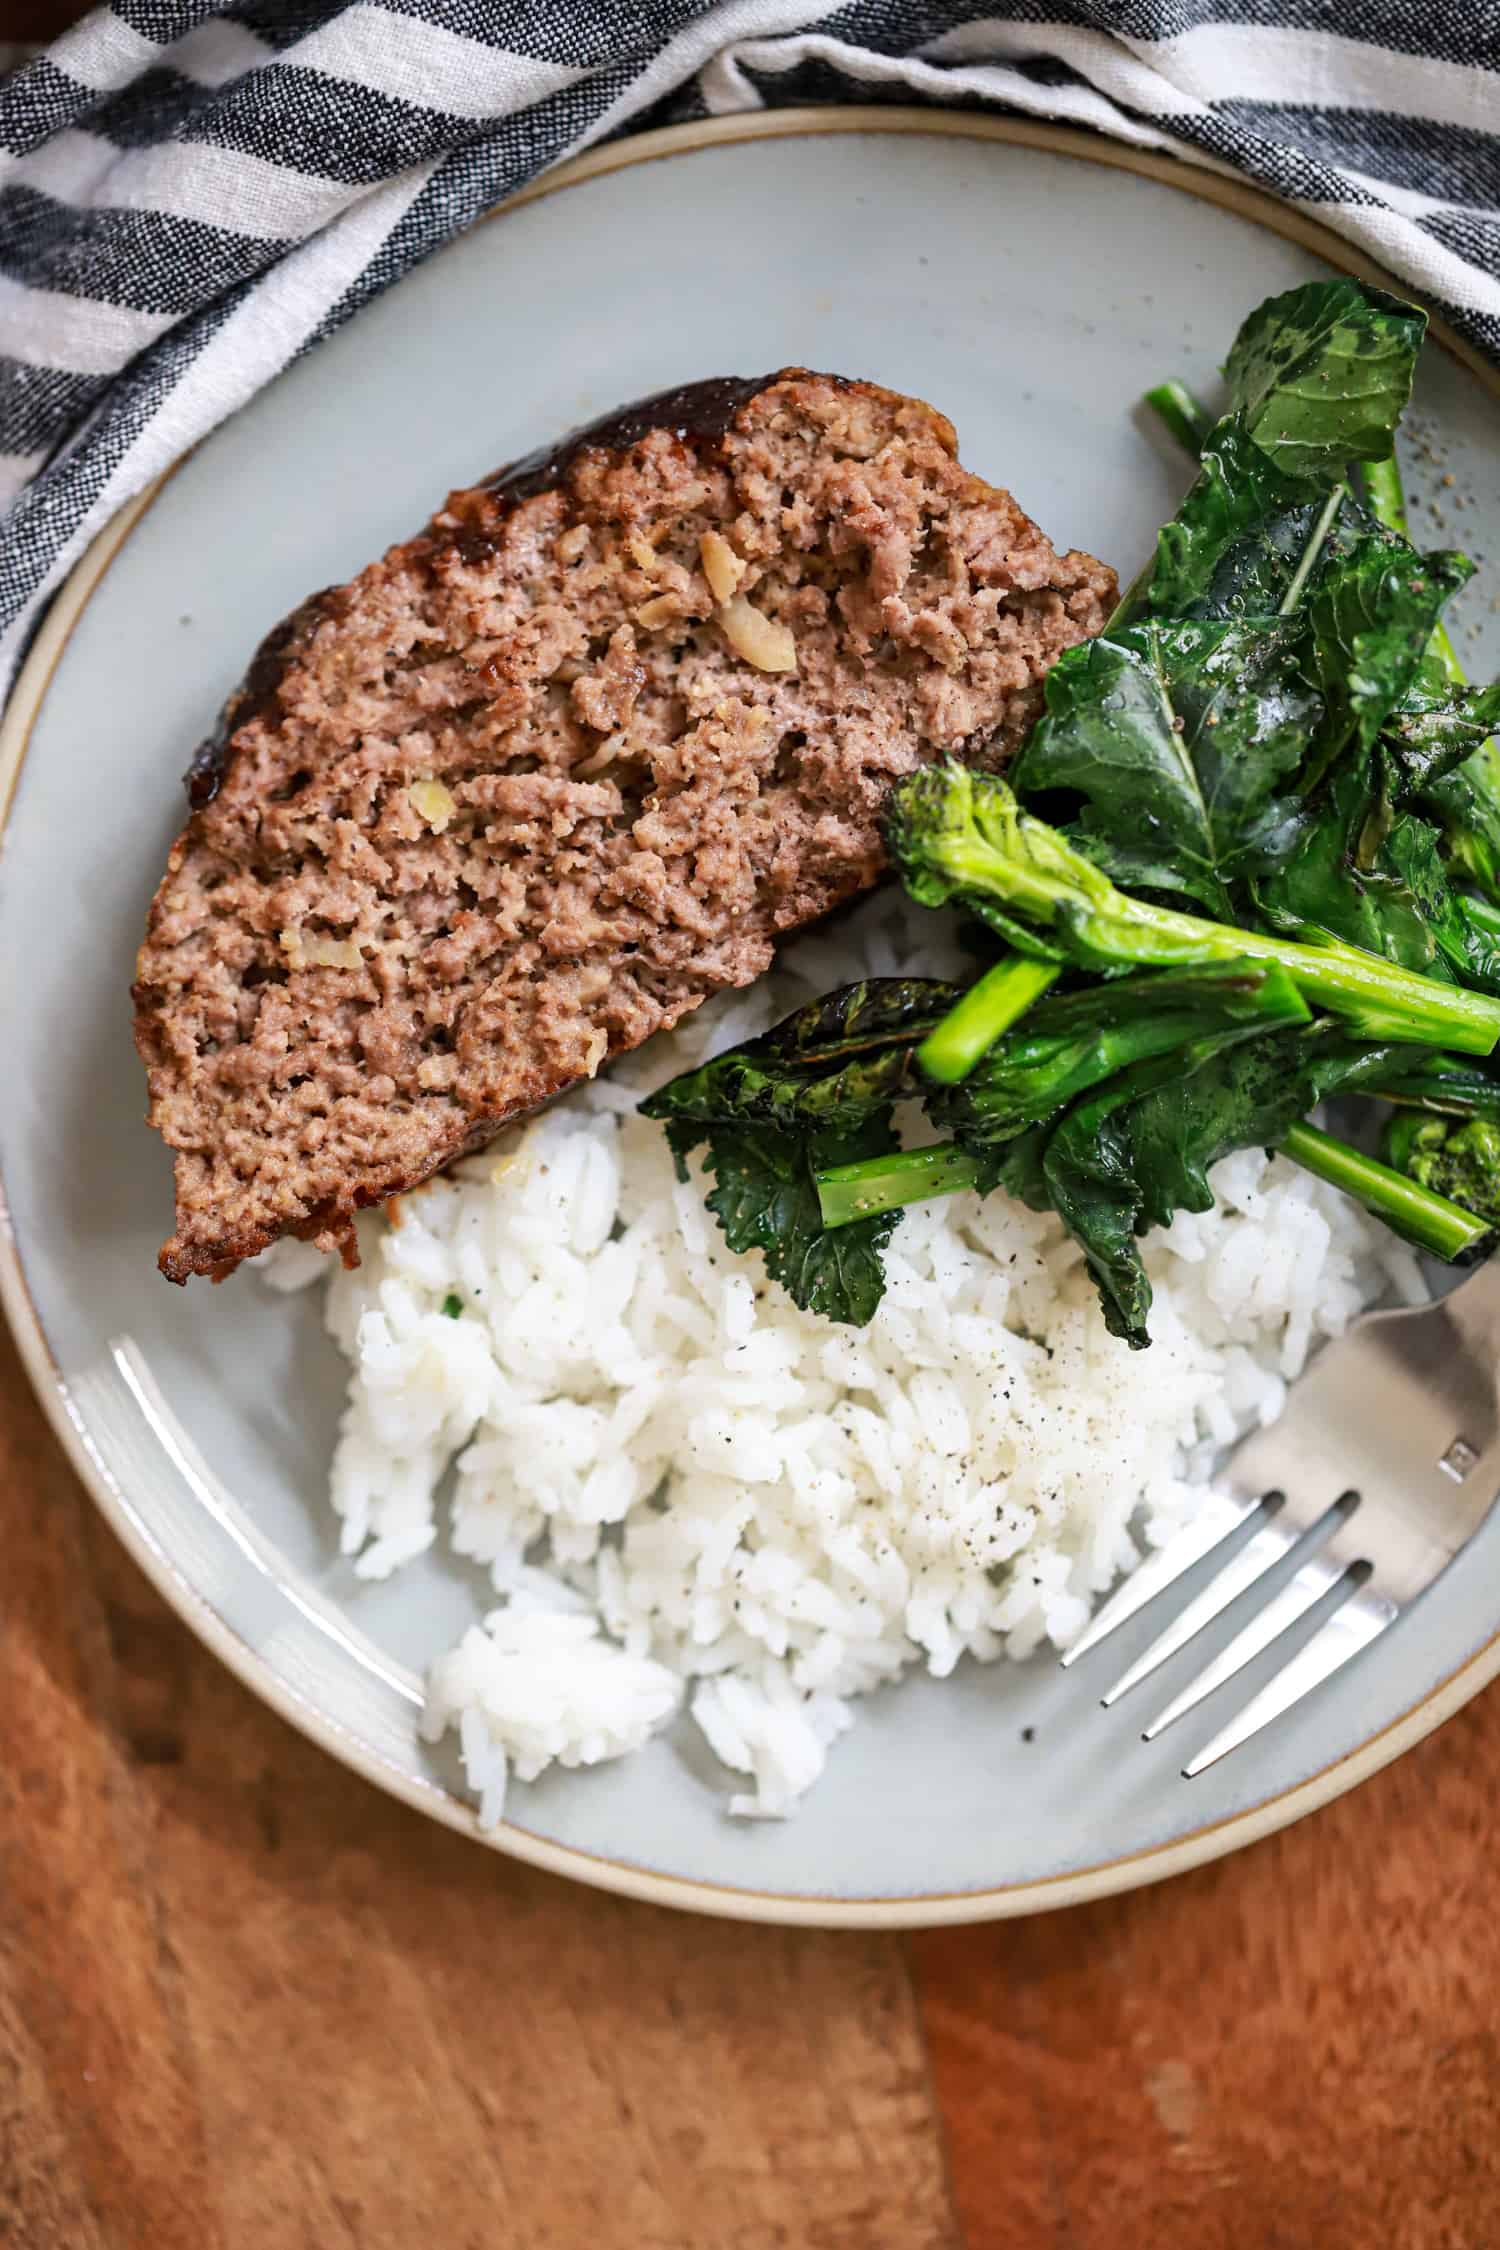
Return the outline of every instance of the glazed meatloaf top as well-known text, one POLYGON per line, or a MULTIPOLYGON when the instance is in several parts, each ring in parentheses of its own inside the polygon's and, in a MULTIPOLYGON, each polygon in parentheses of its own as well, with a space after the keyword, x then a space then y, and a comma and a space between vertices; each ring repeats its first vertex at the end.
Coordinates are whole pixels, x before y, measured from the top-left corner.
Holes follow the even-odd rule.
POLYGON ((779 937, 870 884, 882 867, 878 817, 891 780, 940 753, 1002 761, 1026 734, 1050 663, 1102 624, 1116 592, 1112 572, 1085 554, 1059 555, 1009 496, 961 469, 951 424, 927 405, 865 383, 793 370, 665 394, 449 500, 426 530, 340 587, 312 597, 266 642, 188 778, 192 809, 151 907, 133 996, 153 1122, 176 1154, 176 1230, 159 1257, 166 1275, 219 1275, 287 1233, 351 1252, 354 1211, 404 1190, 720 990, 758 977, 779 937))

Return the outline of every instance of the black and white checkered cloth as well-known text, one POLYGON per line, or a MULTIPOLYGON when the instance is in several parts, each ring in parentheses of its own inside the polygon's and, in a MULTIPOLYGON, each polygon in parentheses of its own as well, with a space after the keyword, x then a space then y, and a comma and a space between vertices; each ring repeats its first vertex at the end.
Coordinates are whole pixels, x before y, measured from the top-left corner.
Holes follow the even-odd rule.
POLYGON ((912 101, 980 106, 1069 123, 1245 176, 1335 226, 1500 361, 1500 0, 1062 0, 1041 9, 1025 0, 638 0, 114 0, 0 82, 0 686, 48 589, 117 506, 362 303, 541 169, 611 134, 673 119, 809 101, 912 101))

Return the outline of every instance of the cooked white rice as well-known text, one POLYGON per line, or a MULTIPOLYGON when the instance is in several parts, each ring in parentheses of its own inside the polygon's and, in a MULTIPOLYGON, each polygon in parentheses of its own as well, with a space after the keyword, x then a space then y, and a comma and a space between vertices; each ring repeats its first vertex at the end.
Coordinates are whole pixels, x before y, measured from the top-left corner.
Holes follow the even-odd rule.
MULTIPOLYGON (((1079 1255, 1056 1223, 1002 1197, 957 1196, 909 1210, 888 1251, 889 1291, 870 1326, 856 1331, 798 1311, 754 1259, 730 1255, 695 1181, 678 1184, 661 1129, 634 1114, 644 1090, 767 1025, 811 993, 863 974, 935 973, 948 940, 942 922, 883 895, 838 932, 801 943, 755 991, 716 1005, 361 1231, 362 1267, 330 1283, 327 1322, 351 1361, 350 1395, 331 1478, 345 1548, 362 1574, 383 1578, 446 1533, 456 1550, 487 1565, 502 1603, 433 1667, 425 1725, 432 1738, 453 1727, 485 1822, 499 1821, 508 1779, 624 1754, 665 1724, 682 1699, 722 1764, 750 1778, 732 1812, 784 1815, 818 1776, 857 1696, 917 1665, 943 1676, 964 1656, 990 1661, 1075 1637, 1100 1591, 1203 1504, 1213 1454, 1245 1427, 1273 1418, 1310 1349, 1379 1293, 1424 1294, 1414 1258, 1348 1201, 1282 1162, 1246 1151, 1217 1168, 1215 1211, 1178 1219, 1145 1246, 1155 1295, 1148 1360, 1107 1335, 1079 1255), (435 1497, 456 1462, 451 1501, 435 1497)), ((309 1253, 294 1245, 269 1262, 268 1279, 292 1287, 310 1275, 309 1253)))

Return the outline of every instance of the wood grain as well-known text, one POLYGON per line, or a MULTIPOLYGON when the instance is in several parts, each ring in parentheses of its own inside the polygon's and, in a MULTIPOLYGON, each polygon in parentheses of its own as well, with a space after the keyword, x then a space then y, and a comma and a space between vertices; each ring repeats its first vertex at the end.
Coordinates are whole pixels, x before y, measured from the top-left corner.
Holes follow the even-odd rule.
MULTIPOLYGON (((1500 2250, 1500 1837, 1500 1694, 1491 1691, 1398 1765, 1300 1827, 1170 1885, 1061 1915, 900 1940, 736 1929, 591 1895, 484 1854, 369 1790, 265 1712, 189 1638, 96 1520, 46 1430, 5 1339, 0 1348, 0 2232, 6 2250, 412 2250, 1033 2250, 1500 2250)), ((81 13, 77 0, 0 0, 0 41, 44 41, 81 13)), ((1190 183, 1348 264, 1348 247, 1230 182, 1190 183)), ((1102 150, 1107 159, 1164 176, 1153 157, 1102 150)), ((1043 146, 1071 147, 1068 135, 1011 125, 1043 146)))
POLYGON ((321 2250, 340 2243, 371 2250, 667 2250, 956 2250, 939 2130, 902 1944, 897 1938, 740 1929, 589 1894, 479 1851, 359 1782, 255 1703, 166 1610, 93 1513, 47 1432, 6 1341, 0 1353, 0 1713, 0 2242, 19 2250, 321 2250))
POLYGON ((0 1712, 0 2242, 17 2250, 407 2250, 431 2236, 443 2250, 1103 2250, 1500 2250, 1500 1902, 1495 1874, 1500 1695, 1484 1696, 1426 1745, 1310 1822, 1177 1883, 1059 1916, 911 1938, 742 1930, 596 1896, 485 1854, 371 1790, 283 1726, 198 1647, 114 1544, 57 1452, 6 1342, 0 1350, 0 1712))
POLYGON ((1500 2243, 1500 1898, 1495 1801, 1500 1775, 1500 1695, 1488 1692, 1407 1757, 1310 1820, 1210 1869, 1075 1912, 982 1930, 926 1933, 912 1941, 938 2086, 953 2145, 953 2170, 966 2250, 1262 2250, 1489 2250, 1500 2243))

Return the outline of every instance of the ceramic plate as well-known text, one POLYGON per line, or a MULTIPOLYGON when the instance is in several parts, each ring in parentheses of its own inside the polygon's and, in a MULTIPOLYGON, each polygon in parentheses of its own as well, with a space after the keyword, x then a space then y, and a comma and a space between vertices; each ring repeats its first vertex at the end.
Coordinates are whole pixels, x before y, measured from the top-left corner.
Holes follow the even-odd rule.
MULTIPOLYGON (((43 1398, 105 1513, 175 1606, 257 1693, 369 1777, 455 1826, 473 1826, 452 1766, 417 1742, 418 1673, 486 1604, 484 1583, 441 1549, 382 1586, 361 1583, 338 1557, 323 1490, 343 1382, 313 1298, 276 1298, 245 1277, 223 1289, 165 1287, 153 1266, 171 1212, 168 1162, 142 1121, 144 1083, 131 1045, 128 983, 147 902, 182 807, 178 778, 259 634, 311 587, 339 580, 421 521, 444 490, 618 402, 706 373, 805 361, 933 398, 957 423, 967 463, 1018 492, 1060 546, 1082 543, 1131 573, 1183 485, 1183 466, 1132 410, 1146 383, 1176 371, 1205 389, 1241 316, 1261 298, 1328 269, 1308 244, 1331 244, 1226 184, 1026 126, 875 111, 691 127, 588 160, 417 272, 259 398, 98 544, 55 609, 8 720, 10 804, 0 892, 0 982, 7 1030, 0 1151, 12 1239, 3 1263, 9 1311, 43 1398)), ((1232 1848, 1322 1802, 1416 1739, 1500 1668, 1500 1521, 1381 1644, 1279 1728, 1190 1785, 1175 1737, 1145 1747, 1132 1710, 1102 1711, 1096 1666, 968 1669, 875 1696, 795 1821, 738 1825, 722 1812, 723 1780, 685 1725, 634 1760, 516 1790, 496 1846, 588 1881, 710 1911, 824 1923, 922 1923, 1032 1910, 1144 1881, 1232 1848)), ((1417 414, 1443 458, 1413 462, 1422 525, 1463 495, 1447 534, 1493 558, 1460 645, 1500 670, 1497 407, 1479 374, 1434 348, 1424 360, 1417 414)))

